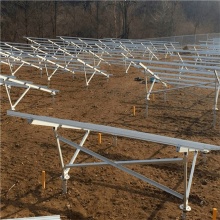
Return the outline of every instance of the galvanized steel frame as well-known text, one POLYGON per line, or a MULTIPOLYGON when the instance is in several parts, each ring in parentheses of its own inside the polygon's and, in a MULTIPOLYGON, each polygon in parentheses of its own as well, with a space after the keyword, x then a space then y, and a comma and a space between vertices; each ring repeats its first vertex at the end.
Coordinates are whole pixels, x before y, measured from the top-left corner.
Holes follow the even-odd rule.
POLYGON ((53 128, 54 133, 57 143, 57 144, 62 170, 63 190, 66 194, 67 190, 67 180, 70 178, 69 173, 70 168, 74 167, 97 166, 102 166, 109 165, 119 169, 156 187, 185 201, 181 207, 185 213, 185 212, 190 210, 188 203, 190 192, 198 151, 206 152, 210 150, 220 150, 220 146, 213 145, 196 142, 185 140, 146 133, 124 129, 107 126, 93 124, 61 119, 43 116, 40 116, 29 114, 12 111, 8 110, 7 113, 9 116, 13 116, 22 118, 27 119, 29 123, 35 125, 48 126, 53 128), (90 132, 91 131, 96 132, 100 132, 113 135, 118 136, 147 141, 169 145, 176 146, 176 151, 184 153, 184 159, 180 158, 171 158, 147 160, 112 161, 84 147, 83 146, 90 132), (123 165, 140 164, 148 164, 153 163, 153 164, 182 162, 184 160, 184 193, 183 195, 134 171, 123 166, 123 165), (85 131, 85 134, 80 143, 80 145, 59 135, 57 130, 61 128, 65 128, 81 130, 85 131), (62 151, 60 142, 63 142, 75 148, 76 150, 69 163, 65 165, 63 159, 62 151), (86 163, 78 164, 74 163, 80 151, 88 154, 103 162, 86 163), (189 181, 187 184, 187 178, 188 174, 187 169, 188 158, 187 156, 190 151, 195 151, 194 155, 190 175, 189 181))

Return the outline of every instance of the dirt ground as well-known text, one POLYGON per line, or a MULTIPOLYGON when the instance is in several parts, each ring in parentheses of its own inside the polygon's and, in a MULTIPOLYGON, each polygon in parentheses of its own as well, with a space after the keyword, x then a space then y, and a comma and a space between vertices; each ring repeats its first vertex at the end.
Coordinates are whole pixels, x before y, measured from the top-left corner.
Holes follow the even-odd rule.
MULTIPOLYGON (((107 220, 111 219, 120 220, 154 220, 181 219, 182 211, 178 208, 183 201, 117 169, 109 166, 97 167, 71 168, 67 194, 62 194, 61 167, 55 137, 53 131, 50 127, 31 125, 25 120, 19 118, 7 116, 6 112, 10 107, 5 88, 1 86, 1 218, 8 218, 55 215, 60 215, 62 219, 81 220, 107 220), (46 188, 42 190, 41 179, 42 170, 46 172, 46 188)), ((131 68, 127 75, 122 66, 114 66, 106 70, 114 75, 108 80, 102 76, 95 76, 87 89, 85 85, 84 74, 78 74, 74 77, 69 73, 60 73, 52 77, 49 87, 61 91, 53 98, 50 94, 40 91, 31 89, 16 107, 16 111, 33 114, 124 128, 212 144, 220 146, 220 116, 218 111, 215 129, 213 125, 213 117, 214 91, 194 88, 169 92, 154 95, 149 102, 148 116, 146 116, 146 99, 145 84, 134 80, 135 77, 145 77, 139 69, 131 68), (136 109, 136 115, 131 114, 134 105, 136 109)), ((187 213, 187 220, 205 220, 212 219, 212 208, 220 209, 220 152, 212 151, 205 156, 200 152, 198 156, 189 201, 192 211, 187 213)), ((102 134, 102 143, 98 145, 98 134, 93 132, 89 136, 84 146, 112 160, 123 160, 183 157, 182 153, 176 152, 176 147, 118 137, 116 147, 113 136, 102 134)), ((183 164, 148 165, 132 165, 126 166, 183 194, 183 164)), ((36 84, 48 85, 47 79, 45 74, 41 77, 38 71, 32 68, 23 67, 16 73, 17 79, 32 81, 36 84)), ((84 133, 80 131, 59 128, 58 133, 71 140, 80 143, 84 133)), ((75 150, 62 142, 63 155, 66 163, 68 163, 75 150)), ((76 162, 90 162, 95 160, 84 153, 80 153, 76 162)), ((21 94, 22 89, 11 88, 11 94, 14 100, 21 94)), ((6 66, 2 66, 1 74, 10 74, 6 66)), ((189 169, 191 165, 193 153, 189 153, 189 169)), ((161 85, 157 83, 154 89, 160 89, 161 85)))

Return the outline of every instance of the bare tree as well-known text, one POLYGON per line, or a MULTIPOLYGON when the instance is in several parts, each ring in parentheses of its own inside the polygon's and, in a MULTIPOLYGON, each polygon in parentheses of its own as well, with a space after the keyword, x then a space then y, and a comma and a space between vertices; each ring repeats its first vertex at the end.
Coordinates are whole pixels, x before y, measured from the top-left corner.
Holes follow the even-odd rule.
POLYGON ((23 37, 23 35, 28 35, 29 14, 30 2, 26 1, 22 2, 18 1, 19 2, 2 2, 1 8, 3 20, 4 21, 2 25, 3 31, 5 27, 5 31, 6 35, 7 36, 9 40, 15 41, 19 40, 17 39, 23 37))
POLYGON ((156 2, 156 6, 150 13, 151 19, 151 23, 153 27, 154 27, 156 31, 156 35, 160 37, 165 36, 172 36, 174 32, 174 19, 176 19, 175 15, 175 11, 177 4, 177 2, 173 1, 174 2, 162 1, 160 2, 156 2))
POLYGON ((124 0, 123 2, 119 2, 119 7, 122 14, 122 24, 123 22, 122 29, 122 34, 119 36, 122 38, 128 38, 129 36, 129 30, 130 32, 129 26, 132 19, 131 12, 128 16, 129 10, 129 8, 132 8, 130 7, 136 3, 132 1, 130 1, 124 0), (130 19, 127 18, 130 17, 130 19))
MULTIPOLYGON (((185 12, 187 20, 191 22, 193 24, 194 28, 194 34, 198 33, 197 32, 197 30, 202 24, 207 23, 207 22, 212 16, 213 11, 211 10, 211 6, 216 2, 202 1, 191 1, 186 4, 182 3, 183 8, 185 12)), ((218 8, 218 13, 217 13, 218 15, 220 11, 219 10, 220 8, 218 8)))
POLYGON ((116 0, 112 1, 105 0, 101 1, 51 1, 32 1, 25 0, 21 1, 1 1, 1 39, 7 41, 24 41, 23 36, 28 35, 39 37, 56 37, 59 33, 67 35, 85 37, 94 37, 98 38, 107 37, 135 38, 169 36, 174 35, 178 31, 182 34, 189 34, 190 30, 195 33, 209 31, 220 31, 219 21, 220 15, 220 2, 208 1, 194 1, 190 2, 170 1, 166 0, 162 1, 133 1, 129 0, 119 1, 116 0))

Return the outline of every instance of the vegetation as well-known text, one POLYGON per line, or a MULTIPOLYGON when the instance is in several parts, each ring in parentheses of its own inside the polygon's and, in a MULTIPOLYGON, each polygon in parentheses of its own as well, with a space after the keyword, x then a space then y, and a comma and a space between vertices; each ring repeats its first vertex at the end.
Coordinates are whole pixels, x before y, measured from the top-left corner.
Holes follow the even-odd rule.
POLYGON ((23 36, 46 37, 53 37, 62 35, 98 38, 110 37, 113 38, 146 38, 177 35, 208 33, 220 32, 220 1, 132 1, 128 0, 120 1, 116 0, 108 1, 104 0, 102 1, 1 1, 1 37, 2 41, 13 41, 20 42, 24 41, 23 36))

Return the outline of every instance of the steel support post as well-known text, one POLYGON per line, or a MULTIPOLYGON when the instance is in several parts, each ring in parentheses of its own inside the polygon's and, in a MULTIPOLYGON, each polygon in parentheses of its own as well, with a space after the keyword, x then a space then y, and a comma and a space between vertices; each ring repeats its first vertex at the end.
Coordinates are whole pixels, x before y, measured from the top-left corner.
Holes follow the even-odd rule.
POLYGON ((184 210, 183 211, 182 216, 182 220, 186 220, 186 213, 187 211, 191 211, 191 207, 189 205, 188 207, 187 191, 187 173, 188 157, 188 152, 184 152, 184 187, 183 204, 180 205, 180 209, 184 210))
POLYGON ((86 84, 87 88, 88 86, 87 75, 86 70, 86 66, 84 62, 83 71, 84 69, 84 73, 86 84))
POLYGON ((62 174, 61 179, 62 177, 62 183, 63 193, 67 193, 67 181, 69 178, 69 177, 68 173, 65 173, 65 168, 62 154, 62 150, 61 149, 59 136, 57 132, 57 127, 54 127, 53 129, 57 143, 58 150, 61 164, 62 170, 62 174))
POLYGON ((12 75, 14 74, 12 74, 13 70, 13 64, 11 64, 9 58, 7 59, 10 70, 12 75))
POLYGON ((188 205, 188 201, 191 188, 192 181, 194 173, 196 162, 197 157, 198 153, 198 151, 195 151, 194 153, 193 162, 192 163, 190 175, 188 183, 187 192, 187 203, 188 205))
POLYGON ((154 78, 150 88, 148 92, 147 90, 147 100, 150 100, 149 95, 150 97, 151 92, 156 81, 156 79, 154 78))
MULTIPOLYGON (((148 83, 147 79, 146 70, 144 70, 145 74, 145 82, 146 92, 148 95, 148 83)), ((148 117, 148 100, 149 102, 147 95, 146 98, 146 106, 145 117, 148 117)))
POLYGON ((168 101, 167 100, 167 92, 165 87, 164 94, 164 102, 168 101))
POLYGON ((8 97, 11 107, 12 110, 14 110, 13 107, 13 105, 11 101, 10 92, 9 88, 11 87, 8 87, 5 83, 5 86, 8 97))
POLYGON ((113 144, 116 148, 117 146, 117 136, 114 136, 113 139, 113 144))
POLYGON ((218 111, 218 105, 217 107, 218 101, 218 100, 220 89, 220 80, 216 70, 215 69, 214 73, 216 77, 215 84, 215 98, 214 102, 213 115, 213 127, 215 127, 216 123, 216 111, 218 111))
POLYGON ((218 110, 217 104, 218 102, 218 98, 220 90, 220 79, 216 70, 214 72, 216 78, 215 83, 215 96, 214 109, 217 110, 218 110))

